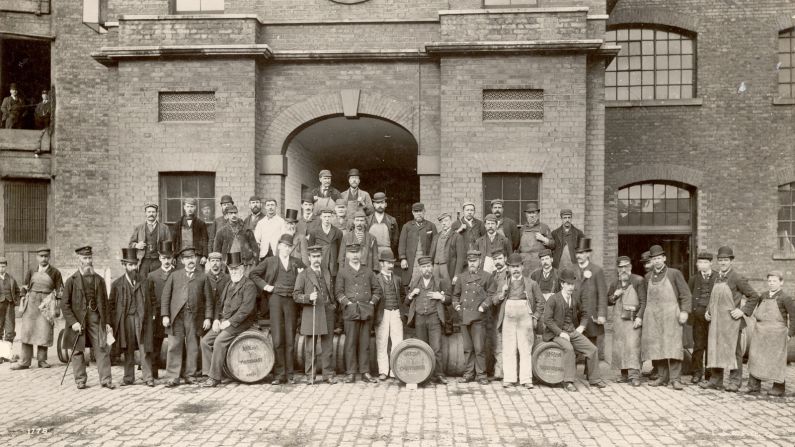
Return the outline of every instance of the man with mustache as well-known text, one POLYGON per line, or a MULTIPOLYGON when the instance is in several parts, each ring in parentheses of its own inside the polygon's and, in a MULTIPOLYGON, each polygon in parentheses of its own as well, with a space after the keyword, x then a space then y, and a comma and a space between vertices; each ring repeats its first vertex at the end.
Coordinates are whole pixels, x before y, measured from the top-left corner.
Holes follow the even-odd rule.
POLYGON ((485 234, 478 238, 475 245, 477 250, 482 253, 482 262, 481 269, 488 273, 492 273, 495 269, 495 265, 492 253, 499 251, 508 257, 512 252, 510 240, 503 235, 497 232, 497 217, 493 214, 489 214, 484 217, 484 222, 485 234))
POLYGON ((373 205, 372 200, 368 192, 359 189, 361 178, 359 170, 354 168, 349 170, 348 177, 349 188, 340 194, 340 198, 346 202, 347 206, 347 215, 348 221, 352 221, 356 212, 362 211, 367 215, 372 214, 373 210, 373 205))
POLYGON ((482 385, 487 385, 488 381, 486 377, 486 357, 485 348, 487 312, 491 306, 490 298, 487 290, 490 286, 490 275, 479 269, 480 259, 480 252, 471 249, 467 254, 467 270, 461 274, 453 289, 453 306, 459 314, 462 323, 461 330, 463 337, 465 365, 463 375, 459 382, 464 383, 476 380, 482 385))
MULTIPOLYGON (((207 268, 205 272, 209 282, 212 294, 213 312, 215 315, 218 306, 221 294, 226 285, 230 280, 230 275, 224 271, 224 265, 222 262, 222 254, 218 252, 212 252, 208 256, 207 268)), ((207 376, 209 372, 209 363, 202 363, 202 375, 207 376)))
POLYGON ((340 192, 335 188, 331 186, 332 175, 330 171, 326 169, 322 169, 319 174, 319 186, 311 191, 310 193, 313 197, 315 214, 319 215, 323 209, 334 209, 336 201, 340 198, 340 192))
POLYGON ((583 232, 572 224, 573 212, 571 209, 562 209, 560 213, 561 222, 561 226, 552 231, 552 237, 555 242, 555 246, 553 250, 553 267, 559 269, 563 266, 572 266, 576 261, 575 247, 579 246, 580 242, 586 236, 583 232))
POLYGON ((583 238, 575 250, 577 261, 577 273, 578 277, 577 288, 590 317, 584 333, 591 343, 598 346, 598 339, 604 336, 604 326, 607 314, 607 288, 606 279, 602 267, 590 261, 591 251, 591 242, 590 238, 583 238))
POLYGON ((375 237, 378 245, 379 251, 388 248, 394 253, 398 245, 399 231, 397 223, 394 217, 385 212, 387 205, 387 196, 382 192, 376 192, 373 197, 373 205, 374 211, 371 215, 367 217, 366 223, 369 233, 375 237))
POLYGON ((94 354, 101 386, 110 389, 115 389, 112 381, 109 349, 106 338, 108 332, 112 332, 110 324, 112 317, 104 279, 93 270, 93 250, 89 245, 75 249, 79 263, 79 269, 65 282, 63 297, 63 313, 65 321, 65 331, 64 344, 68 346, 75 346, 72 356, 74 378, 78 389, 86 388, 87 375, 86 370, 88 363, 84 352, 86 347, 90 346, 94 354), (75 337, 78 337, 76 346, 74 344, 75 337))
POLYGON ((279 237, 285 233, 286 224, 284 219, 276 213, 277 209, 277 201, 273 197, 265 199, 265 215, 257 224, 254 234, 257 243, 259 247, 259 262, 263 261, 267 257, 277 255, 279 237))
POLYGON ((553 250, 545 249, 538 254, 541 267, 531 273, 530 277, 539 284, 542 293, 546 301, 555 293, 560 292, 560 282, 558 276, 559 270, 553 266, 553 250))
MULTIPOLYGON (((450 213, 443 213, 437 218, 441 225, 441 230, 435 235, 431 244, 431 251, 430 255, 433 260, 435 278, 453 286, 457 283, 458 275, 466 269, 464 241, 463 237, 451 229, 452 219, 450 213)), ((458 315, 449 307, 445 307, 445 318, 444 327, 445 335, 450 335, 453 331, 453 327, 457 322, 458 315)))
POLYGON ((116 342, 113 346, 116 351, 124 354, 124 376, 120 384, 122 386, 132 385, 135 381, 135 372, 134 353, 139 350, 143 381, 149 386, 153 386, 151 353, 153 349, 150 329, 148 341, 144 339, 144 326, 152 326, 150 305, 144 302, 145 298, 139 273, 137 269, 138 260, 135 248, 123 248, 121 262, 126 272, 111 284, 109 302, 112 318, 111 324, 116 342))
POLYGON ((612 351, 613 358, 612 365, 620 370, 621 376, 617 383, 630 383, 635 387, 640 386, 641 352, 641 327, 646 304, 646 295, 645 280, 640 276, 631 273, 632 266, 631 259, 626 256, 619 256, 617 260, 618 278, 613 282, 608 290, 609 303, 614 306, 613 327, 614 331, 612 351))
POLYGON ((502 199, 495 199, 491 201, 491 212, 497 219, 497 232, 508 238, 511 243, 511 248, 512 252, 517 251, 520 243, 520 233, 516 221, 508 217, 503 216, 504 207, 504 203, 502 199))
POLYGON ((320 214, 320 224, 310 228, 308 242, 310 246, 317 245, 322 248, 322 259, 321 264, 322 268, 328 271, 332 279, 333 284, 337 275, 339 266, 338 261, 340 247, 343 235, 341 231, 332 225, 331 221, 333 212, 330 208, 325 208, 320 214))
POLYGON ((398 252, 400 260, 400 266, 404 273, 403 276, 404 283, 413 283, 419 276, 418 260, 422 257, 430 254, 432 242, 437 232, 436 226, 431 223, 424 218, 425 210, 424 204, 415 202, 412 206, 412 212, 414 219, 404 224, 400 234, 398 252))
POLYGON ((262 199, 257 195, 252 195, 249 200, 249 204, 250 214, 244 220, 244 226, 253 233, 254 232, 259 221, 264 217, 264 213, 262 211, 262 199))
POLYGON ((697 273, 691 276, 689 280, 689 286, 692 294, 693 306, 690 316, 693 337, 692 370, 691 383, 696 384, 700 383, 703 376, 707 380, 711 377, 709 371, 704 369, 710 323, 705 318, 711 295, 718 273, 712 268, 713 254, 708 252, 698 252, 696 263, 697 273))
POLYGON ((395 259, 392 251, 388 248, 384 248, 379 253, 380 273, 376 276, 383 293, 383 299, 376 304, 374 319, 374 324, 376 328, 376 340, 377 360, 379 372, 379 380, 386 380, 388 372, 392 378, 395 372, 390 369, 388 347, 390 340, 394 349, 403 339, 403 318, 406 314, 404 298, 404 289, 399 276, 393 275, 395 259))
POLYGON ((301 261, 303 265, 309 265, 308 254, 308 237, 305 235, 298 235, 298 211, 294 209, 287 209, 285 213, 285 234, 288 234, 293 237, 293 247, 289 255, 301 261))
POLYGON ((208 251, 212 250, 215 246, 215 240, 219 231, 225 227, 229 220, 229 216, 227 213, 228 208, 235 206, 233 199, 230 195, 223 195, 220 202, 221 210, 221 216, 214 219, 212 223, 208 225, 208 251))
MULTIPOLYGON (((494 306, 492 298, 492 304, 488 318, 487 325, 488 338, 486 351, 491 358, 490 362, 494 365, 493 380, 500 380, 504 377, 502 352, 502 332, 498 325, 500 306, 494 306)), ((502 249, 498 249, 491 253, 494 264, 494 270, 491 274, 490 281, 494 289, 488 289, 493 296, 493 291, 501 291, 508 282, 510 275, 507 265, 507 257, 502 249)))
POLYGON ((432 260, 431 256, 422 256, 417 260, 419 275, 409 283, 409 292, 406 298, 410 303, 407 323, 409 327, 415 327, 415 337, 429 344, 435 355, 434 381, 443 384, 447 384, 447 380, 444 375, 444 366, 442 362, 441 344, 442 328, 445 318, 445 311, 444 306, 451 304, 450 284, 434 278, 432 260))
POLYGON ((353 230, 343 235, 338 263, 345 264, 345 254, 349 245, 358 245, 361 250, 359 254, 360 262, 367 268, 376 272, 379 270, 378 260, 379 252, 376 238, 366 230, 366 216, 365 212, 360 210, 354 214, 353 223, 353 230))
MULTIPOLYGON (((173 243, 170 241, 161 241, 158 252, 161 265, 159 269, 150 272, 146 279, 146 283, 144 286, 144 294, 145 302, 149 303, 153 306, 152 313, 152 340, 153 352, 158 353, 166 336, 161 317, 160 311, 162 303, 162 292, 166 281, 174 270, 174 260, 173 243)), ((159 369, 167 367, 161 361, 159 355, 153 355, 152 379, 159 379, 159 369)))
MULTIPOLYGON (((174 250, 179 253, 186 247, 191 247, 197 256, 198 268, 201 269, 206 262, 206 256, 209 252, 208 248, 209 240, 207 225, 204 221, 196 216, 197 200, 193 198, 188 198, 183 200, 183 209, 184 213, 176 223, 173 238, 174 246, 174 250)), ((183 264, 179 264, 178 269, 183 268, 183 264)))
POLYGON ((526 205, 524 211, 527 224, 522 231, 520 239, 520 245, 518 250, 523 259, 524 271, 524 275, 528 276, 540 266, 538 253, 545 249, 555 249, 555 242, 548 226, 539 220, 540 210, 535 202, 526 205))
POLYGON ((244 222, 240 219, 236 205, 230 205, 224 210, 226 220, 216 234, 214 241, 213 251, 219 253, 223 259, 229 252, 240 252, 244 263, 249 271, 257 263, 259 248, 253 232, 246 227, 244 222))
POLYGON ((171 233, 167 225, 160 223, 158 219, 158 205, 150 202, 144 205, 146 219, 145 222, 136 226, 130 238, 128 246, 131 248, 136 248, 139 254, 143 254, 138 269, 141 276, 145 278, 149 273, 160 268, 160 264, 158 252, 158 248, 162 242, 171 240, 171 233))
POLYGON ((465 201, 462 206, 462 213, 461 217, 453 222, 451 228, 456 232, 462 235, 464 241, 465 251, 476 249, 476 243, 479 238, 485 234, 485 229, 482 221, 474 217, 475 211, 475 204, 471 201, 465 201))

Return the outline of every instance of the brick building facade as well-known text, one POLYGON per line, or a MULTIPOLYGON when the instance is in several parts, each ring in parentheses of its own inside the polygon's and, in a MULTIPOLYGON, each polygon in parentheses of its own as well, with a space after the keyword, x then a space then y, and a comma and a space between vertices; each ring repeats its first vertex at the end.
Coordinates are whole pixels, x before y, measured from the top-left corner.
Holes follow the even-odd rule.
MULTIPOLYGON (((500 195, 509 200, 506 209, 517 217, 525 202, 539 201, 542 221, 556 228, 561 207, 573 208, 576 222, 592 238, 597 261, 612 267, 618 248, 639 247, 651 239, 670 240, 687 270, 695 250, 733 244, 742 269, 758 280, 773 265, 792 275, 792 253, 778 247, 780 186, 795 182, 795 106, 791 97, 779 95, 778 61, 780 34, 793 27, 794 6, 786 0, 764 0, 746 8, 718 2, 631 0, 433 0, 248 0, 244 1, 122 0, 0 1, 0 38, 10 41, 23 40, 50 45, 49 78, 56 106, 50 130, 2 130, 0 140, 4 238, 1 248, 21 269, 35 245, 51 245, 56 265, 72 265, 72 248, 85 242, 94 245, 97 265, 114 268, 135 224, 143 220, 142 204, 150 199, 161 203, 162 220, 172 220, 180 196, 195 195, 216 216, 220 195, 232 194, 245 216, 251 193, 276 198, 281 209, 296 208, 302 191, 315 186, 320 168, 330 168, 340 189, 349 166, 365 171, 362 188, 372 193, 382 189, 395 200, 388 211, 407 219, 410 202, 423 200, 432 219, 441 211, 457 211, 464 200, 477 202, 480 217, 488 200, 500 195), (636 98, 629 85, 626 101, 608 96, 623 88, 610 75, 628 48, 610 40, 608 31, 639 28, 664 31, 694 40, 695 85, 676 84, 681 98, 636 98), (45 192, 45 231, 30 235, 22 230, 30 184, 45 192), (644 203, 644 183, 677 194, 672 226, 655 220, 656 195, 644 203), (98 7, 96 20, 83 12, 98 7), (335 139, 350 147, 334 147, 335 139)), ((11 81, 25 87, 25 79, 8 79, 8 70, 0 75, 4 97, 11 81)), ((3 67, 15 62, 14 55, 2 51, 3 67)))

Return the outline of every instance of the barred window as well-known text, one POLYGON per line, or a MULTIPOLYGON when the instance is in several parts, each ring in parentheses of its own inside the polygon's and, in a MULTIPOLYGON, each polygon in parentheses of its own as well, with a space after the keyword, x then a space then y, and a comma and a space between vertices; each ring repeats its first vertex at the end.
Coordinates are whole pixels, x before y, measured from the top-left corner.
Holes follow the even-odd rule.
POLYGON ((161 217, 166 223, 173 224, 179 220, 183 212, 183 199, 197 199, 198 205, 196 212, 197 216, 207 223, 212 223, 215 217, 214 207, 215 199, 215 175, 211 173, 187 172, 181 173, 161 173, 159 181, 161 217))
POLYGON ((173 8, 175 12, 180 13, 211 12, 224 12, 224 0, 171 0, 174 4, 173 8))
POLYGON ((48 189, 49 183, 45 181, 27 180, 23 181, 4 181, 4 241, 8 244, 20 244, 47 243, 47 211, 48 189))
POLYGON ((605 39, 607 43, 621 46, 620 52, 607 68, 605 75, 605 90, 606 100, 634 100, 679 99, 693 98, 696 94, 695 39, 689 36, 668 30, 642 28, 623 28, 608 31, 605 39))
POLYGON ((795 253, 795 182, 782 185, 778 187, 779 205, 777 234, 779 251, 790 253, 795 253))
POLYGON ((159 121, 164 122, 211 122, 215 120, 216 100, 214 92, 159 92, 159 121))
POLYGON ((779 96, 784 97, 795 97, 795 27, 786 31, 780 32, 778 41, 779 43, 778 53, 779 57, 778 72, 779 92, 779 96))
POLYGON ((482 103, 483 113, 482 117, 484 121, 536 121, 543 120, 543 115, 544 111, 543 106, 544 95, 543 90, 535 89, 488 89, 483 91, 483 99, 482 103))
POLYGON ((523 209, 529 203, 539 204, 539 191, 541 174, 509 173, 490 173, 483 175, 483 193, 484 205, 483 209, 488 211, 483 214, 491 213, 491 199, 503 199, 503 215, 511 218, 520 224, 524 221, 523 209))

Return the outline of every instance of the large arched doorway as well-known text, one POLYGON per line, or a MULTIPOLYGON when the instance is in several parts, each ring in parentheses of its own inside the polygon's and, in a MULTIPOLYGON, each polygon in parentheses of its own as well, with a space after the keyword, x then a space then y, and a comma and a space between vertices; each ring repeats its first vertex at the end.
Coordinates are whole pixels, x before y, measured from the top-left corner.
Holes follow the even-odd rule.
POLYGON ((288 175, 286 179, 285 192, 287 208, 297 208, 302 193, 317 186, 318 182, 317 174, 322 169, 332 170, 332 185, 341 191, 348 188, 347 173, 350 168, 357 168, 362 175, 360 188, 372 194, 380 191, 387 195, 388 213, 395 217, 400 225, 412 218, 410 208, 412 203, 418 201, 420 196, 419 177, 417 173, 417 161, 418 145, 413 135, 403 127, 391 121, 377 117, 360 115, 358 119, 349 119, 342 116, 331 116, 306 124, 293 133, 287 142, 288 175))

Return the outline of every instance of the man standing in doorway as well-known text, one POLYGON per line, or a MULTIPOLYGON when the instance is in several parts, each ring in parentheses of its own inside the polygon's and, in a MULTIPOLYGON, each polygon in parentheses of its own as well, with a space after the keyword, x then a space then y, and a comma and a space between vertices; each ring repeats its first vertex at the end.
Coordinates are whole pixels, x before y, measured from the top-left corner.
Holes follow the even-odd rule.
MULTIPOLYGON (((173 238, 175 251, 180 252, 187 247, 191 247, 198 260, 194 265, 201 270, 206 262, 206 257, 209 252, 209 239, 207 226, 205 222, 196 216, 197 202, 196 198, 188 198, 183 200, 183 207, 184 213, 176 223, 173 238)), ((179 269, 183 268, 184 264, 180 264, 176 267, 179 269)))
POLYGON ((519 247, 521 236, 516 222, 509 217, 503 216, 504 207, 503 206, 503 199, 495 199, 491 201, 491 211, 497 219, 497 232, 508 238, 511 243, 511 248, 512 252, 517 251, 519 247))
POLYGON ((553 267, 557 269, 566 266, 572 266, 576 261, 575 249, 585 237, 584 232, 572 224, 573 212, 571 209, 561 209, 560 216, 562 222, 561 226, 552 231, 552 237, 555 242, 555 246, 553 250, 553 267))
POLYGON ((353 221, 353 230, 343 235, 341 246, 340 255, 338 262, 344 265, 345 259, 346 247, 350 245, 358 245, 360 248, 359 258, 361 263, 366 267, 375 272, 379 272, 380 268, 378 263, 379 255, 377 242, 374 236, 366 231, 366 217, 365 212, 360 210, 355 213, 353 221))
POLYGON ((430 254, 432 242, 437 232, 436 226, 431 223, 424 218, 425 210, 424 204, 415 202, 412 206, 412 212, 414 219, 404 224, 401 230, 398 249, 398 254, 403 272, 403 282, 408 284, 413 283, 415 279, 419 277, 420 273, 417 267, 419 258, 430 254))
POLYGON ((357 211, 363 211, 367 216, 373 213, 373 203, 369 193, 358 188, 361 180, 361 176, 358 169, 351 169, 348 173, 349 188, 340 194, 340 198, 346 202, 347 208, 347 216, 349 223, 353 218, 357 211))
POLYGON ((139 253, 144 253, 138 268, 140 275, 144 278, 151 272, 160 268, 160 263, 158 251, 161 242, 171 241, 171 233, 167 225, 160 223, 158 219, 158 205, 149 201, 144 205, 146 218, 145 222, 136 226, 129 240, 129 247, 137 249, 139 253))
POLYGON ((399 230, 397 223, 394 217, 385 212, 387 205, 387 196, 382 192, 376 192, 373 197, 374 213, 367 217, 366 223, 369 233, 376 238, 379 250, 388 248, 394 253, 398 246, 399 230))
POLYGON ((319 176, 319 181, 320 185, 316 188, 312 190, 310 194, 313 196, 314 203, 314 211, 316 215, 319 215, 323 209, 334 209, 336 202, 340 197, 340 192, 335 188, 331 186, 332 175, 330 171, 326 169, 320 171, 319 176))

